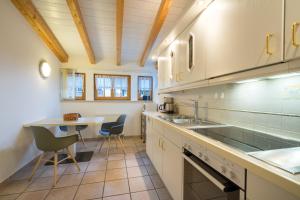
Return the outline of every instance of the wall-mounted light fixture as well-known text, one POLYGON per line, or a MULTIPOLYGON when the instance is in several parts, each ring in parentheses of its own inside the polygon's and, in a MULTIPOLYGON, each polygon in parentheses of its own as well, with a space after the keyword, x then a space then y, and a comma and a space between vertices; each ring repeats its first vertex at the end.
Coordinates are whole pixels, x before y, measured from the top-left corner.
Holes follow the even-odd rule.
POLYGON ((51 66, 45 61, 41 61, 39 65, 39 69, 40 73, 41 76, 46 79, 47 78, 51 75, 51 66))

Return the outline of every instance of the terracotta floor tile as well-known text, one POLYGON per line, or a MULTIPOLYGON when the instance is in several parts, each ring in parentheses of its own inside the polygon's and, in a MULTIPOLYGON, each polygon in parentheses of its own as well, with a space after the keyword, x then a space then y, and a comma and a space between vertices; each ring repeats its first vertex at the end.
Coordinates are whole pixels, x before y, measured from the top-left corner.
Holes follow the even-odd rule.
POLYGON ((172 200, 172 198, 166 188, 159 188, 161 189, 156 189, 158 196, 160 200, 172 200))
POLYGON ((56 186, 56 188, 63 187, 71 186, 75 186, 80 184, 83 177, 84 173, 80 173, 78 174, 69 174, 61 176, 61 177, 57 183, 56 186))
POLYGON ((75 200, 83 200, 92 199, 101 198, 102 196, 104 183, 102 182, 100 183, 96 183, 80 185, 76 195, 75 198, 75 200))
MULTIPOLYGON (((48 177, 53 176, 54 172, 54 168, 53 165, 48 165, 50 166, 43 166, 44 169, 42 175, 41 173, 40 177, 48 177)), ((58 165, 57 170, 57 172, 58 176, 62 175, 67 167, 68 166, 62 165, 58 165)))
POLYGON ((125 195, 121 195, 106 197, 102 199, 104 200, 131 200, 130 195, 131 194, 123 194, 125 195))
POLYGON ((129 193, 129 191, 128 180, 126 179, 122 180, 118 180, 105 182, 104 191, 104 195, 105 197, 108 196, 124 194, 129 193))
POLYGON ((38 178, 34 180, 33 181, 29 186, 27 189, 27 191, 31 191, 42 190, 51 189, 53 185, 53 177, 40 177, 42 178, 38 178))
POLYGON ((6 183, 3 183, 0 187, 0 195, 4 195, 15 194, 23 192, 28 186, 30 183, 29 181, 25 180, 17 180, 15 181, 10 181, 6 183))
POLYGON ((89 163, 88 168, 87 166, 86 172, 95 171, 105 170, 106 168, 106 166, 107 162, 103 160, 97 162, 93 162, 89 163))
POLYGON ((137 153, 126 153, 125 158, 125 159, 129 159, 127 160, 131 159, 135 159, 140 158, 140 155, 137 153))
POLYGON ((163 188, 164 186, 163 182, 158 174, 154 175, 151 175, 150 177, 155 188, 163 188))
POLYGON ((149 176, 143 176, 145 177, 141 177, 131 178, 129 179, 130 191, 132 192, 136 192, 141 191, 154 189, 154 187, 149 176))
POLYGON ((107 168, 108 169, 112 169, 125 168, 126 166, 125 160, 110 160, 112 161, 108 161, 107 168))
POLYGON ((78 170, 76 166, 77 165, 72 164, 68 164, 68 167, 65 169, 64 174, 69 174, 78 173, 84 173, 88 165, 88 162, 81 162, 83 163, 78 163, 78 164, 80 168, 80 172, 78 170))
POLYGON ((91 172, 86 172, 84 175, 82 182, 82 184, 92 183, 99 182, 103 182, 105 179, 105 171, 95 171, 91 172))
POLYGON ((41 200, 45 199, 45 198, 49 192, 49 190, 42 190, 42 191, 26 192, 21 194, 17 199, 18 200, 41 200))
POLYGON ((46 200, 73 200, 78 187, 79 186, 73 186, 69 187, 65 187, 63 188, 52 189, 50 192, 47 196, 46 200))
POLYGON ((127 168, 128 177, 130 178, 135 177, 144 176, 148 175, 147 171, 145 166, 140 166, 136 167, 131 167, 127 168))
POLYGON ((119 169, 114 169, 108 170, 106 171, 106 175, 105 180, 108 181, 112 180, 123 179, 127 178, 127 173, 126 168, 123 168, 119 169))
MULTIPOLYGON (((32 171, 33 167, 27 167, 23 169, 22 169, 17 172, 11 177, 10 176, 10 180, 24 180, 24 179, 28 180, 32 173, 32 171)), ((39 177, 43 172, 43 168, 41 167, 37 169, 35 173, 34 178, 39 177)))
POLYGON ((114 160, 123 160, 124 158, 124 154, 113 154, 109 155, 108 159, 109 161, 114 160))
POLYGON ((106 151, 105 153, 103 152, 95 152, 90 161, 90 162, 94 162, 105 161, 106 157, 106 151))
POLYGON ((141 158, 136 158, 138 159, 130 159, 126 160, 126 166, 128 167, 132 167, 144 165, 144 164, 141 158))
POLYGON ((18 199, 16 198, 20 195, 18 194, 14 194, 10 195, 0 196, 0 200, 13 200, 18 199))
POLYGON ((153 165, 147 165, 145 166, 149 175, 154 175, 158 174, 156 170, 153 165))
POLYGON ((146 191, 139 192, 133 193, 131 193, 132 200, 159 200, 158 196, 155 190, 150 190, 146 191))

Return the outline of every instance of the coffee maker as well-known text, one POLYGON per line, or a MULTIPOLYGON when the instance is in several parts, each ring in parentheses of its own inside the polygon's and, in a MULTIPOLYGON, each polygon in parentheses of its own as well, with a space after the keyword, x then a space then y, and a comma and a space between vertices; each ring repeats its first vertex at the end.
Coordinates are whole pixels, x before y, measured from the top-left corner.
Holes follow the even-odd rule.
POLYGON ((164 103, 160 105, 159 106, 159 111, 163 113, 167 113, 170 114, 174 113, 174 102, 173 97, 164 97, 164 103))

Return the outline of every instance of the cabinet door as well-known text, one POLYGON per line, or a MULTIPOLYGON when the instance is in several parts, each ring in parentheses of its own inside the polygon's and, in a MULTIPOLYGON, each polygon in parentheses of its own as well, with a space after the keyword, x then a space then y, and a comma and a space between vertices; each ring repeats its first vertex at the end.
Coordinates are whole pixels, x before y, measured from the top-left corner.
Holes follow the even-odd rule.
POLYGON ((286 0, 285 15, 285 57, 288 61, 290 59, 299 58, 300 56, 300 9, 299 11, 300 5, 300 1, 298 0, 286 0))
POLYGON ((252 0, 215 0, 200 16, 197 25, 203 27, 205 42, 205 51, 207 74, 208 78, 219 76, 270 64, 282 61, 283 41, 282 42, 283 12, 283 0, 254 1, 252 0))
POLYGON ((205 61, 204 52, 203 29, 204 27, 198 25, 198 20, 197 20, 189 26, 180 36, 177 43, 179 53, 179 67, 178 78, 180 83, 189 83, 199 81, 205 79, 205 61))
POLYGON ((159 89, 163 89, 171 86, 172 76, 172 71, 170 58, 170 54, 169 49, 167 49, 163 52, 162 52, 158 59, 158 85, 159 89))
POLYGON ((153 133, 153 140, 152 151, 153 155, 152 156, 152 160, 151 160, 155 168, 161 177, 162 177, 162 164, 163 154, 161 146, 162 142, 162 139, 160 135, 154 132, 153 133))
POLYGON ((171 195, 174 200, 181 200, 182 198, 182 194, 183 172, 183 162, 181 154, 181 149, 176 146, 166 139, 165 138, 162 145, 163 153, 163 174, 162 178, 167 188, 171 195))
POLYGON ((267 199, 274 200, 299 200, 299 198, 289 193, 285 190, 268 181, 261 177, 259 177, 254 174, 248 170, 247 177, 247 191, 246 196, 247 194, 247 200, 269 200, 267 199))
POLYGON ((152 160, 153 154, 153 135, 152 131, 153 133, 152 124, 152 119, 148 116, 146 116, 146 152, 150 159, 152 160))

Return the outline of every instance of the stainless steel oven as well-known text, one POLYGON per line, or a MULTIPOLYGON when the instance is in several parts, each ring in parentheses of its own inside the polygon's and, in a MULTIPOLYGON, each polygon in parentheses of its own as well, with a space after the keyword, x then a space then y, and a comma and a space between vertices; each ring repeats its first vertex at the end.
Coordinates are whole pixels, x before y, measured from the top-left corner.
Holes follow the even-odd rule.
POLYGON ((184 165, 184 186, 183 184, 184 193, 183 191, 184 200, 238 200, 245 199, 245 194, 243 190, 239 186, 216 170, 194 154, 186 149, 183 149, 184 165))

